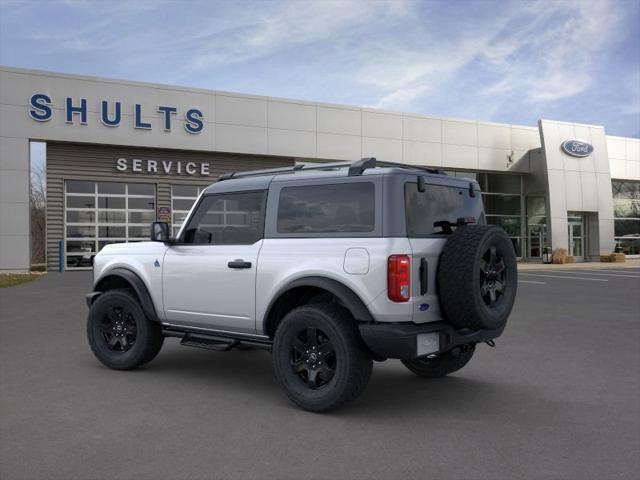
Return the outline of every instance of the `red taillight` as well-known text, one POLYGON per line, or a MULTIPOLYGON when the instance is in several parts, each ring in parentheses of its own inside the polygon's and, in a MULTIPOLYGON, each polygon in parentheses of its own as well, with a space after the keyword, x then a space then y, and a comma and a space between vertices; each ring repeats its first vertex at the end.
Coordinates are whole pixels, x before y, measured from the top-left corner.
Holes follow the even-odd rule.
POLYGON ((393 255, 388 258, 388 298, 395 302, 407 302, 410 297, 410 257, 406 255, 393 255))

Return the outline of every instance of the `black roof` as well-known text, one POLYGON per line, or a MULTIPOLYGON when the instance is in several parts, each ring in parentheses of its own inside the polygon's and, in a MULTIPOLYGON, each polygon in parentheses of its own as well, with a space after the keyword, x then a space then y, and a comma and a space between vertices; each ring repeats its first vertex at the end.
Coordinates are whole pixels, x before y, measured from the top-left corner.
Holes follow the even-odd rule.
POLYGON ((310 165, 298 165, 287 167, 241 172, 231 172, 221 175, 216 183, 206 189, 207 193, 230 191, 255 190, 266 189, 272 181, 281 181, 291 180, 293 176, 297 179, 302 177, 307 178, 312 177, 319 178, 389 174, 404 174, 411 173, 420 175, 439 176, 448 176, 443 171, 435 168, 380 161, 371 157, 352 162, 325 163, 310 165))

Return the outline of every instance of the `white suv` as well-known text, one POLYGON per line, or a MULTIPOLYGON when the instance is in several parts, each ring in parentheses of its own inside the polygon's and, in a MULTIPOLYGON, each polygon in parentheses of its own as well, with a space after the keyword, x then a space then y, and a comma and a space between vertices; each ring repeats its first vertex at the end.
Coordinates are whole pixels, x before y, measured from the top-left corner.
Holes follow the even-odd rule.
POLYGON ((88 295, 88 339, 95 356, 109 368, 128 370, 153 360, 167 337, 178 337, 184 345, 223 351, 241 345, 271 350, 277 379, 293 402, 310 411, 326 411, 353 399, 361 393, 370 378, 373 360, 400 359, 412 372, 425 377, 439 377, 461 369, 471 358, 477 343, 491 341, 502 333, 515 299, 517 284, 516 260, 512 244, 503 229, 485 224, 480 187, 474 180, 450 177, 433 169, 380 162, 370 157, 351 164, 332 164, 227 174, 202 192, 176 237, 170 238, 168 224, 153 222, 150 242, 114 244, 104 247, 94 260, 94 291, 88 295))

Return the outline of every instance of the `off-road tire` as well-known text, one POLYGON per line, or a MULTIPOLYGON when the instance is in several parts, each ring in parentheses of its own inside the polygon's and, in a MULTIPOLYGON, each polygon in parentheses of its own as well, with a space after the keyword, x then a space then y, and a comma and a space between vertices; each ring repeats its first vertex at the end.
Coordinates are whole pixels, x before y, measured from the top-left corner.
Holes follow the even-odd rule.
MULTIPOLYGON (((273 348, 273 361, 275 376, 289 398, 297 405, 306 410, 314 412, 323 412, 334 409, 353 400, 360 395, 368 383, 372 369, 372 360, 359 334, 356 323, 348 310, 340 306, 328 303, 302 305, 292 310, 282 319, 276 331, 273 348), (321 338, 328 338, 334 350, 333 364, 333 375, 327 383, 317 388, 310 387, 308 377, 304 380, 305 372, 296 372, 295 356, 306 354, 295 348, 293 343, 300 344, 300 335, 306 336, 305 342, 309 342, 308 328, 314 329, 321 338)), ((326 361, 324 368, 331 357, 324 357, 326 361)), ((319 383, 323 377, 318 374, 319 383)))
POLYGON ((163 344, 164 338, 159 324, 151 321, 146 317, 136 297, 130 290, 124 289, 107 290, 95 300, 89 311, 87 322, 87 336, 91 349, 100 362, 111 369, 122 370, 133 369, 151 361, 159 352, 163 344), (126 351, 114 351, 110 345, 105 335, 113 335, 111 332, 104 334, 110 321, 109 314, 113 315, 114 308, 121 311, 128 320, 130 328, 135 324, 135 335, 134 340, 126 351))
POLYGON ((465 345, 464 347, 439 355, 434 358, 427 358, 402 360, 402 363, 412 372, 419 376, 427 378, 439 378, 448 375, 457 371, 464 367, 471 359, 475 350, 475 345, 465 345))
POLYGON ((438 295, 441 308, 446 320, 457 328, 484 329, 496 329, 503 328, 514 304, 517 288, 517 262, 512 243, 502 228, 489 225, 471 225, 457 228, 447 241, 440 257, 437 274, 438 295), (500 261, 492 267, 487 267, 493 252, 500 261), (502 292, 497 290, 498 283, 504 287, 502 292), (503 269, 496 274, 501 262, 503 269))

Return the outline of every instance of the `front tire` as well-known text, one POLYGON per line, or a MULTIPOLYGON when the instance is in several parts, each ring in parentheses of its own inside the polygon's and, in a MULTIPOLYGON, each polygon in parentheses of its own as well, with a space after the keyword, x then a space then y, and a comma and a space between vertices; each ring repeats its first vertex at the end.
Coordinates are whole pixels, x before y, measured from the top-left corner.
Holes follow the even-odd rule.
POLYGON ((127 370, 135 368, 149 362, 159 353, 164 341, 160 325, 147 319, 137 299, 129 290, 120 289, 106 291, 96 299, 90 308, 87 321, 87 335, 91 349, 100 362, 110 368, 118 370, 127 370))
POLYGON ((455 372, 464 367, 471 359, 475 350, 475 345, 463 345, 465 346, 455 348, 451 351, 445 353, 432 358, 424 357, 426 358, 402 360, 402 363, 412 372, 419 376, 426 378, 439 378, 455 372))
POLYGON ((276 332, 273 348, 273 359, 275 376, 291 400, 303 409, 314 412, 322 412, 334 409, 355 399, 364 389, 368 383, 372 369, 372 360, 360 338, 356 323, 349 312, 340 306, 329 304, 314 304, 299 307, 288 313, 283 319, 276 332))

